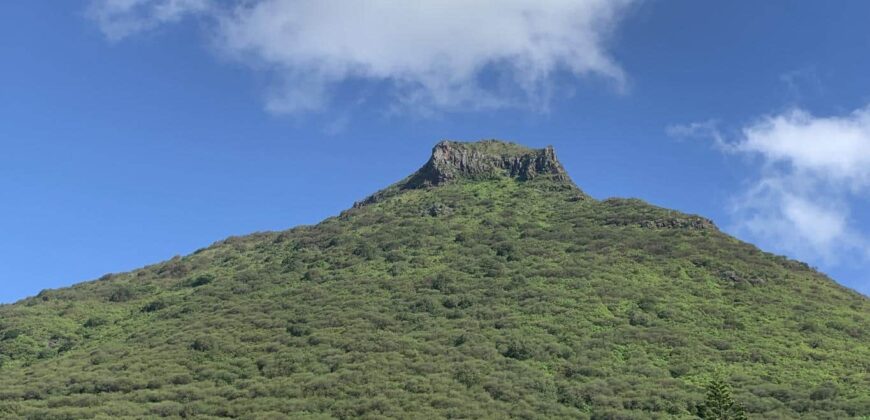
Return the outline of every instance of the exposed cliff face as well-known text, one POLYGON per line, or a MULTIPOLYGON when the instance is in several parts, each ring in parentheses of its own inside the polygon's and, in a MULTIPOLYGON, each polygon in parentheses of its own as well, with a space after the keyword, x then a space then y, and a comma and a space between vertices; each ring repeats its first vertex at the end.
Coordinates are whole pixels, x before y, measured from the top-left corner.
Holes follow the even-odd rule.
POLYGON ((496 140, 485 140, 477 142, 442 141, 435 145, 430 158, 424 166, 406 179, 355 204, 356 207, 375 202, 404 190, 433 187, 464 179, 476 180, 508 177, 523 181, 544 177, 559 183, 564 183, 566 187, 576 188, 557 158, 552 145, 541 149, 531 149, 513 143, 496 140))

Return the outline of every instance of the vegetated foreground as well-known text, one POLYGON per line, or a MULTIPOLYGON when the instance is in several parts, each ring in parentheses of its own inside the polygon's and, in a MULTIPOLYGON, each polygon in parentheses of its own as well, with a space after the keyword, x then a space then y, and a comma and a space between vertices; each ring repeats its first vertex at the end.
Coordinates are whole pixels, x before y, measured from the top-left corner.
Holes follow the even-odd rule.
POLYGON ((43 291, 38 296, 0 307, 0 418, 55 418, 175 416, 265 418, 652 418, 695 417, 708 384, 717 379, 732 386, 734 399, 754 418, 845 418, 870 415, 870 301, 798 262, 769 254, 720 232, 710 221, 628 199, 593 200, 573 185, 550 149, 536 150, 489 140, 477 143, 442 142, 422 170, 318 225, 228 239, 184 257, 64 289, 43 291))

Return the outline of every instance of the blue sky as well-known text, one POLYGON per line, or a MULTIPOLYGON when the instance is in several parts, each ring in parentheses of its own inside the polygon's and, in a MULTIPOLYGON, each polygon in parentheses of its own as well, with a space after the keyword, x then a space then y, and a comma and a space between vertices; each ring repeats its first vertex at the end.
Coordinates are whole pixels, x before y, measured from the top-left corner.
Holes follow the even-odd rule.
POLYGON ((0 302, 10 302, 36 293, 185 254, 228 236, 315 223, 417 169, 439 139, 503 138, 534 146, 551 144, 577 184, 594 197, 639 197, 655 204, 709 217, 726 231, 770 251, 807 261, 848 287, 870 294, 870 56, 869 3, 861 1, 822 2, 764 1, 553 1, 543 8, 532 1, 384 3, 297 0, 115 0, 52 2, 35 0, 0 4, 0 302))

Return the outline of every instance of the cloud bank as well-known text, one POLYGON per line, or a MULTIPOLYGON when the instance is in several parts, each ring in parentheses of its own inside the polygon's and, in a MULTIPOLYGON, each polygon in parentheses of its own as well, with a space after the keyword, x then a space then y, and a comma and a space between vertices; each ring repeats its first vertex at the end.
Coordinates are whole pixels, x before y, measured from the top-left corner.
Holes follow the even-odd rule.
POLYGON ((766 116, 743 127, 737 139, 728 141, 711 122, 672 127, 667 130, 671 135, 699 135, 710 138, 725 152, 760 158, 760 175, 735 200, 735 214, 738 220, 738 228, 761 240, 764 244, 806 258, 818 259, 833 264, 845 258, 870 258, 870 241, 866 232, 860 232, 850 220, 855 203, 870 194, 870 105, 844 115, 832 116, 815 116, 804 110, 797 109, 766 116))
POLYGON ((606 42, 633 0, 556 0, 545 2, 526 0, 422 0, 418 1, 260 0, 215 1, 205 0, 93 0, 88 13, 110 40, 117 41, 190 16, 203 17, 214 24, 214 43, 226 55, 272 75, 274 82, 267 95, 267 108, 277 113, 293 113, 326 109, 337 87, 362 82, 387 92, 396 106, 427 110, 458 110, 518 107, 545 110, 556 87, 556 76, 567 75, 576 78, 593 76, 612 84, 618 91, 625 86, 625 74, 609 55, 606 42))

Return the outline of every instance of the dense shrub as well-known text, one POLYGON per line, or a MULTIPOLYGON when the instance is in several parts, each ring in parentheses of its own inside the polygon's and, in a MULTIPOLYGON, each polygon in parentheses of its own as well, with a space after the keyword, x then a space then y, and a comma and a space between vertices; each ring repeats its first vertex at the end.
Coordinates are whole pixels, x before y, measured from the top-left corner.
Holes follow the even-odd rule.
POLYGON ((109 296, 109 302, 126 302, 134 298, 134 292, 132 287, 125 285, 121 285, 114 288, 109 296))

